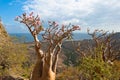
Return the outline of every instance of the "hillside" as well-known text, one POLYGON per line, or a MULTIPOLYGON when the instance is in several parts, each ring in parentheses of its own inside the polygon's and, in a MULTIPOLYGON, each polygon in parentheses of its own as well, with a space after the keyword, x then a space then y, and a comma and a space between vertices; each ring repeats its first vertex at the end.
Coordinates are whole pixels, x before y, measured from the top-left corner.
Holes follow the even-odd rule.
MULTIPOLYGON (((88 53, 89 52, 88 47, 93 48, 95 45, 93 40, 91 39, 85 39, 81 41, 68 41, 63 43, 63 50, 65 53, 63 54, 67 56, 67 60, 68 58, 71 62, 71 64, 75 64, 75 63, 80 56, 79 52, 78 54, 76 50, 79 48, 81 52, 82 51, 88 53), (71 54, 74 53, 76 54, 71 54)), ((113 51, 118 53, 118 59, 120 59, 120 32, 116 32, 118 33, 114 33, 112 37, 110 38, 114 41, 110 44, 112 45, 112 49, 115 50, 113 51)))
MULTIPOLYGON (((79 46, 81 51, 87 51, 89 45, 90 47, 94 46, 94 44, 93 40, 89 39, 83 39, 85 40, 80 41, 82 40, 78 41, 67 41, 63 42, 62 48, 61 52, 59 56, 60 57, 59 60, 58 67, 64 66, 62 68, 66 66, 66 65, 69 66, 74 66, 76 63, 80 55, 80 54, 76 52, 76 51, 79 46), (79 45, 80 43, 80 46, 79 45)), ((112 44, 115 46, 115 50, 118 51, 120 48, 120 33, 115 33, 112 38, 112 39, 116 40, 116 42, 112 44)), ((28 45, 28 49, 30 53, 32 59, 30 60, 34 62, 35 58, 34 43, 25 43, 28 45)), ((43 49, 46 49, 46 45, 47 47, 46 43, 43 42, 42 44, 44 45, 43 49)))
MULTIPOLYGON (((20 79, 14 79, 19 77, 18 76, 15 72, 17 72, 19 71, 16 71, 17 67, 13 67, 15 66, 21 66, 22 63, 25 62, 25 61, 27 57, 25 56, 27 52, 26 50, 27 50, 25 46, 21 44, 16 44, 12 43, 12 41, 5 29, 3 25, 2 24, 1 22, 0 25, 0 80, 22 80, 20 79), (23 49, 23 53, 22 51, 23 49)), ((19 68, 20 69, 20 67, 19 68)), ((20 73, 20 71, 19 72, 20 73)))
POLYGON ((9 36, 8 35, 3 25, 2 24, 1 22, 0 24, 0 37, 3 38, 1 37, 5 38, 9 36))
POLYGON ((0 45, 3 45, 7 40, 8 42, 9 37, 3 25, 2 24, 1 22, 0 25, 0 45))

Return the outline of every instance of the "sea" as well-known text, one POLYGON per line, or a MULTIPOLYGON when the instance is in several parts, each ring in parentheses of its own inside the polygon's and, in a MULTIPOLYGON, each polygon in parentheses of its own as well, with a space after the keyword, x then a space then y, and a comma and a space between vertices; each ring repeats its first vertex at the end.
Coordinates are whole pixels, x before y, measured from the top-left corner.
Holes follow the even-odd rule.
MULTIPOLYGON (((10 38, 13 38, 13 40, 17 40, 19 42, 33 42, 34 40, 31 34, 29 33, 10 33, 8 34, 12 37, 10 38)), ((78 41, 77 40, 91 39, 91 36, 86 33, 73 33, 72 36, 72 40, 78 41)), ((39 40, 43 40, 41 36, 41 35, 42 34, 38 35, 39 40)))

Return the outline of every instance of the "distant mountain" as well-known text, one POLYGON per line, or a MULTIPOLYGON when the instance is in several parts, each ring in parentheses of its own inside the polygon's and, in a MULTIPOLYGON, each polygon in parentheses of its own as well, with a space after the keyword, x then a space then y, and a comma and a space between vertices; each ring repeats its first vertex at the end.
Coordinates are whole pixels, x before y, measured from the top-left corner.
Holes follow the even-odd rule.
MULTIPOLYGON (((17 39, 21 42, 33 42, 34 41, 32 36, 30 35, 32 34, 26 33, 9 33, 9 35, 13 37, 13 36, 17 38, 19 38, 17 39)), ((91 37, 86 33, 73 33, 72 36, 73 36, 73 40, 77 41, 78 40, 90 39, 91 37)), ((41 33, 38 38, 41 40, 42 40, 41 33)))
MULTIPOLYGON (((81 49, 79 50, 81 51, 85 51, 86 53, 88 49, 88 45, 91 49, 94 45, 94 41, 91 39, 83 39, 85 40, 77 41, 67 41, 63 43, 62 48, 63 46, 63 51, 67 53, 64 53, 65 56, 67 54, 68 56, 68 54, 72 56, 70 57, 76 56, 74 59, 78 59, 77 58, 77 54, 74 55, 69 53, 76 53, 77 48, 81 49), (80 44, 80 45, 79 46, 79 44, 80 44)), ((119 52, 119 57, 120 55, 120 32, 116 32, 118 33, 114 33, 112 37, 112 40, 113 38, 114 42, 112 42, 113 50, 117 52, 119 52)), ((74 63, 74 62, 73 61, 73 63, 74 63)))
POLYGON ((115 39, 120 40, 120 32, 118 32, 114 34, 112 38, 115 39))

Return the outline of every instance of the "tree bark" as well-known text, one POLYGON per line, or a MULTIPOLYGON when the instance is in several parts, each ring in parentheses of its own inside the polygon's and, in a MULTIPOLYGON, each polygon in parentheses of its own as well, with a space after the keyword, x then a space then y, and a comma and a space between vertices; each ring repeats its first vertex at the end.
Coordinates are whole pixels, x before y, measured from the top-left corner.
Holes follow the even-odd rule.
MULTIPOLYGON (((39 58, 41 57, 38 57, 34 68, 32 73, 32 77, 31 80, 55 80, 55 73, 53 72, 51 66, 52 68, 52 65, 50 59, 46 60, 45 57, 39 58)), ((51 60, 52 60, 52 59, 51 58, 51 60)))
POLYGON ((33 70, 31 80, 55 80, 55 74, 57 73, 53 72, 52 67, 52 59, 53 55, 49 50, 49 52, 46 56, 45 53, 44 54, 40 47, 40 43, 39 42, 35 40, 36 41, 35 44, 35 48, 37 55, 37 60, 33 70))

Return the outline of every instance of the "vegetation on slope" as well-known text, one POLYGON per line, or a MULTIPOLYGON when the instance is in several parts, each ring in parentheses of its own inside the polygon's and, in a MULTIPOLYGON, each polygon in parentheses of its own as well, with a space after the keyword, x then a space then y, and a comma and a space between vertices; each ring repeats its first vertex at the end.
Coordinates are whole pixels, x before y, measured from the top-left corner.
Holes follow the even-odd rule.
MULTIPOLYGON (((79 59, 79 63, 77 63, 77 65, 73 67, 69 67, 57 76, 57 80, 74 80, 72 79, 77 80, 119 80, 120 78, 120 66, 119 62, 120 63, 119 59, 120 53, 119 48, 120 50, 120 44, 118 47, 117 45, 117 50, 113 48, 116 47, 115 42, 113 46, 113 40, 116 42, 114 37, 114 39, 111 36, 113 35, 113 37, 116 35, 114 34, 107 34, 105 33, 98 36, 96 36, 95 32, 92 34, 91 34, 93 37, 93 41, 92 41, 93 43, 91 47, 89 46, 91 45, 85 44, 84 43, 84 47, 86 47, 88 48, 84 48, 84 49, 83 51, 83 45, 81 50, 81 46, 80 46, 77 48, 76 49, 80 55, 79 59)), ((116 39, 117 41, 119 40, 117 39, 116 39)))
POLYGON ((28 58, 29 54, 28 56, 27 46, 25 44, 13 43, 11 39, 5 30, 2 24, 0 22, 0 76, 2 77, 10 75, 13 76, 21 76, 26 74, 27 73, 28 75, 26 68, 25 70, 26 64, 25 64, 28 60, 28 58))

